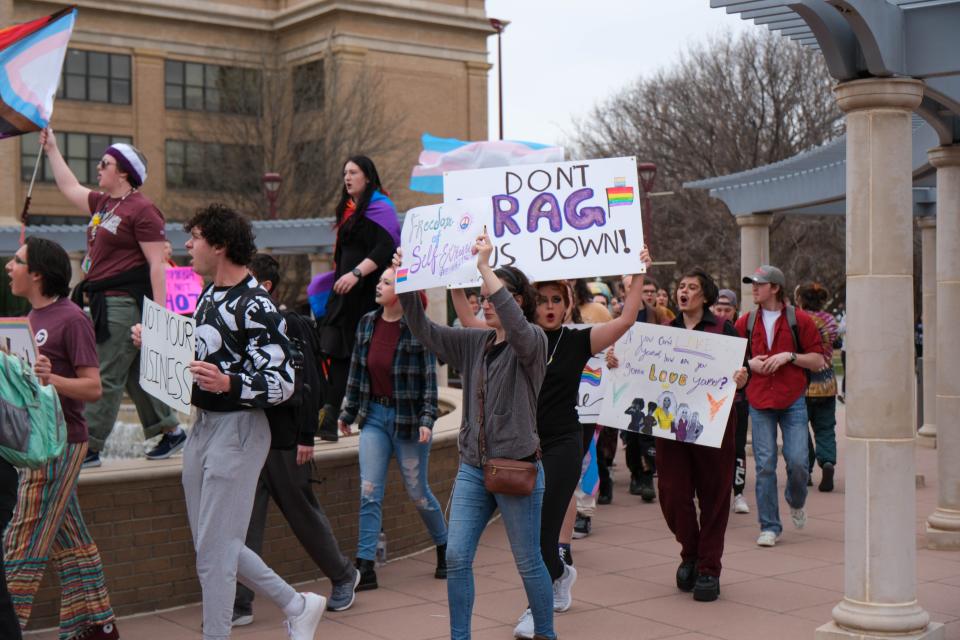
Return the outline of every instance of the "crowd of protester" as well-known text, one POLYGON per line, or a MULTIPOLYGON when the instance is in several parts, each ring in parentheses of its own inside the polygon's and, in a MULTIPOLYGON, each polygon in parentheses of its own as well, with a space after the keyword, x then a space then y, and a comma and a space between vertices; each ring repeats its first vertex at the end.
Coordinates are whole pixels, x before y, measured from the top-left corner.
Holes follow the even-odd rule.
POLYGON ((473 563, 482 533, 498 509, 528 601, 514 631, 516 638, 555 639, 554 614, 570 609, 577 575, 570 541, 590 535, 592 522, 613 499, 612 465, 619 441, 624 443, 630 494, 658 504, 681 548, 675 584, 701 602, 719 597, 721 562, 729 514, 751 512, 745 493, 747 420, 752 420, 760 546, 774 546, 782 534, 777 495, 777 429, 781 431, 787 471, 785 494, 795 528, 806 523, 805 501, 815 466, 820 466, 819 491, 831 491, 836 464, 834 349, 840 346, 840 327, 824 309, 829 293, 816 282, 798 285, 790 305, 784 273, 768 264, 745 276, 756 307, 741 313, 735 291, 723 289, 702 269, 685 270, 672 296, 647 274, 651 259, 645 248, 633 273, 611 284, 593 280, 532 282, 515 267, 492 268, 490 238, 481 233, 473 246, 482 283, 479 291, 452 291, 456 320, 451 327, 427 318, 425 295, 395 292, 395 272, 403 263, 397 213, 370 158, 355 156, 344 162, 329 299, 315 321, 280 309, 273 295, 281 281, 281 267, 270 255, 257 254, 250 221, 222 204, 201 208, 184 225, 192 268, 207 281, 195 310, 194 422, 184 431, 171 410, 138 387, 142 300, 166 301, 163 271, 171 259, 162 212, 139 191, 147 176, 147 159, 129 144, 111 145, 98 164, 99 191, 81 186, 60 154, 50 130, 40 136, 59 188, 69 202, 90 214, 82 280, 70 296, 71 264, 62 246, 31 236, 6 267, 13 293, 28 300, 40 355, 34 372, 60 396, 69 436, 64 454, 39 469, 18 471, 0 458, 0 529, 6 528, 0 552, 0 637, 19 639, 46 565, 52 559, 61 579, 60 639, 112 640, 120 637, 96 544, 84 523, 76 493, 80 468, 100 465, 99 453, 113 425, 124 391, 134 400, 146 437, 162 436, 145 456, 153 461, 183 452, 182 482, 202 593, 203 639, 220 640, 253 620, 253 591, 266 596, 284 611, 289 638, 312 640, 324 612, 348 610, 359 591, 377 589, 376 557, 389 461, 396 457, 403 484, 436 547, 435 578, 447 580, 451 639, 469 639, 475 597, 473 563), (669 408, 635 407, 633 431, 582 425, 576 409, 581 372, 591 356, 606 352, 607 367, 619 366, 611 346, 637 322, 747 338, 744 365, 730 374, 738 389, 720 447, 703 447, 685 438, 654 438, 649 425, 674 419, 669 408), (354 562, 344 555, 308 479, 316 441, 350 435, 359 427, 359 533, 354 562), (437 360, 460 372, 463 395, 457 473, 447 516, 428 484, 429 454, 437 416, 437 360), (301 544, 332 585, 329 597, 296 591, 261 560, 267 504, 272 497, 301 544), (582 460, 596 438, 599 491, 586 493, 581 486, 582 460), (513 477, 509 486, 491 480, 487 471, 497 468, 513 477))

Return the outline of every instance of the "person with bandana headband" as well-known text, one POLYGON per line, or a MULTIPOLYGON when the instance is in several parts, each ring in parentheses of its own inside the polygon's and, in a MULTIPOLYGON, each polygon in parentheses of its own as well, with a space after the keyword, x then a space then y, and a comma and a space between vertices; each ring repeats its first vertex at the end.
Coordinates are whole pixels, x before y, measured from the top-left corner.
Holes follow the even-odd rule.
POLYGON ((102 399, 87 405, 85 416, 90 432, 89 448, 83 467, 100 466, 100 453, 116 421, 125 390, 135 404, 146 440, 164 433, 160 443, 146 455, 148 459, 163 459, 181 450, 187 435, 179 428, 176 414, 168 407, 142 390, 139 384, 139 351, 130 340, 130 328, 141 320, 143 299, 149 297, 162 306, 166 305, 164 243, 164 215, 139 189, 147 179, 147 160, 134 146, 122 143, 112 145, 105 150, 97 166, 98 191, 81 185, 60 153, 53 130, 47 129, 40 134, 40 144, 46 153, 58 187, 69 203, 91 215, 86 231, 87 251, 82 263, 83 281, 73 290, 72 299, 82 308, 86 298, 94 324, 103 390, 102 399))

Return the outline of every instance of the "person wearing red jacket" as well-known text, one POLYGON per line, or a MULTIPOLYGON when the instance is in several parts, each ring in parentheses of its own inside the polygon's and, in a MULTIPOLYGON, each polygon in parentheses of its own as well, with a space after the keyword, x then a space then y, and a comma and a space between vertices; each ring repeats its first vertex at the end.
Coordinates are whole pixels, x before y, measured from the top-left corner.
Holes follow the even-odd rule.
POLYGON ((808 469, 806 392, 807 376, 804 370, 818 371, 827 366, 819 333, 811 317, 799 309, 788 309, 783 271, 771 265, 762 265, 750 276, 744 276, 743 283, 752 285, 753 299, 758 308, 755 312, 740 317, 736 324, 737 333, 749 340, 748 347, 750 378, 746 391, 753 428, 753 446, 756 468, 756 499, 761 532, 756 544, 766 547, 774 546, 782 533, 777 494, 777 425, 781 429, 787 472, 787 485, 784 492, 794 526, 801 530, 806 524, 805 504, 807 493, 808 469), (795 312, 795 332, 788 318, 795 312), (750 329, 751 316, 754 321, 750 329))

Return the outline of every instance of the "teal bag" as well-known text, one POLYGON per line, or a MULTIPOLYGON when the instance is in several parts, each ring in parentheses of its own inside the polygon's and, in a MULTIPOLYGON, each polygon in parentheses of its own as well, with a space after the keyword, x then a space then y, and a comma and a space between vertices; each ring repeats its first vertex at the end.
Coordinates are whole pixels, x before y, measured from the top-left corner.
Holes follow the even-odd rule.
POLYGON ((57 393, 52 385, 42 386, 31 368, 18 357, 0 351, 0 456, 12 465, 22 468, 37 468, 60 456, 65 449, 67 436, 65 420, 57 393))

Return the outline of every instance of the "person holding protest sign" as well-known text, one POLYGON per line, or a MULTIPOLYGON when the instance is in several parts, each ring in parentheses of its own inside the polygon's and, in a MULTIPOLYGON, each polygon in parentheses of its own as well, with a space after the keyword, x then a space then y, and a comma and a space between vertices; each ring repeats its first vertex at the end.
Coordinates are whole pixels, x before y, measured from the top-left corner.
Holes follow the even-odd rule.
MULTIPOLYGON (((196 360, 189 365, 193 380, 191 400, 197 414, 184 449, 182 479, 188 518, 196 553, 197 571, 203 594, 203 640, 229 639, 237 578, 273 600, 285 613, 288 636, 294 640, 312 640, 326 606, 326 598, 312 593, 298 593, 244 544, 259 478, 271 444, 271 430, 264 409, 284 403, 293 394, 295 383, 293 356, 284 318, 247 268, 256 250, 251 222, 224 205, 214 204, 198 211, 183 225, 189 236, 186 246, 196 272, 213 280, 201 295, 194 315, 196 360)), ((140 346, 142 326, 133 326, 133 343, 140 346)))
POLYGON ((350 425, 356 421, 360 429, 359 453, 361 486, 359 531, 356 566, 360 572, 358 590, 376 589, 378 585, 374 568, 377 544, 382 522, 381 508, 390 457, 396 456, 404 484, 436 546, 437 560, 435 579, 446 578, 447 527, 442 508, 428 485, 428 464, 432 431, 437 415, 436 359, 414 336, 404 320, 403 311, 395 290, 395 269, 389 268, 383 272, 376 290, 376 300, 380 308, 365 315, 358 326, 345 399, 338 422, 342 435, 350 435, 350 425))
MULTIPOLYGON (((316 392, 320 376, 319 363, 313 356, 314 333, 308 319, 292 311, 280 311, 286 323, 286 335, 303 350, 303 397, 299 404, 286 404, 269 408, 265 411, 272 430, 271 446, 257 484, 250 523, 246 536, 246 546, 259 555, 263 545, 269 499, 272 497, 303 548, 332 583, 332 591, 326 605, 329 611, 343 611, 353 606, 359 574, 342 552, 329 522, 311 486, 311 473, 320 402, 316 392)), ((271 297, 280 281, 280 264, 270 255, 259 253, 252 258, 249 268, 253 276, 271 297)), ((252 623, 254 591, 238 582, 234 604, 232 626, 244 626, 252 623)))
MULTIPOLYGON (((419 295, 410 292, 399 295, 410 332, 431 352, 463 373, 463 417, 459 439, 461 460, 451 501, 447 553, 448 579, 447 586, 452 640, 469 640, 475 592, 472 567, 479 539, 494 511, 499 507, 515 560, 531 608, 536 639, 554 640, 552 586, 539 546, 544 477, 536 425, 537 396, 545 375, 547 359, 547 339, 543 330, 534 323, 537 305, 536 294, 523 272, 509 266, 493 270, 490 263, 493 247, 485 231, 472 247, 482 279, 481 303, 488 329, 455 328, 438 325, 427 318, 419 295), (517 480, 504 487, 496 476, 502 466, 501 478, 517 480)), ((394 258, 394 268, 401 266, 402 252, 399 248, 394 258)))
POLYGON ((45 150, 58 187, 70 203, 92 216, 86 230, 87 252, 81 266, 85 278, 71 294, 74 301, 83 308, 86 293, 95 330, 103 394, 99 400, 86 406, 85 419, 89 425, 89 448, 83 467, 101 466, 100 453, 115 424, 125 389, 134 402, 146 440, 163 433, 160 443, 145 456, 149 459, 164 459, 180 450, 186 439, 173 410, 140 389, 139 354, 129 340, 130 327, 140 322, 143 297, 149 297, 162 306, 166 304, 164 242, 165 238, 164 215, 138 190, 147 179, 147 161, 133 145, 118 143, 106 148, 97 167, 99 193, 81 185, 60 152, 53 131, 46 128, 40 135, 40 145, 45 150))
MULTIPOLYGON (((78 478, 87 449, 88 430, 83 413, 85 403, 98 400, 102 392, 93 325, 88 316, 67 298, 72 268, 67 253, 59 244, 37 237, 29 237, 6 266, 13 294, 27 299, 31 306, 29 318, 39 353, 34 369, 41 383, 53 385, 58 393, 67 428, 67 445, 60 456, 41 467, 22 470, 15 511, 4 536, 6 578, 21 628, 27 625, 46 564, 52 558, 58 572, 61 591, 60 638, 112 639, 120 638, 107 591, 99 551, 84 522, 77 495, 78 478)), ((19 638, 18 629, 16 634, 1 637, 19 638)))
MULTIPOLYGON (((681 564, 677 571, 676 582, 679 589, 692 592, 696 601, 713 601, 718 597, 720 590, 721 559, 729 514, 735 459, 736 414, 731 410, 720 449, 661 437, 656 439, 656 451, 661 509, 670 528, 681 545, 681 564)), ((713 315, 708 308, 717 301, 718 289, 710 275, 696 267, 683 276, 677 289, 676 300, 680 313, 670 326, 738 337, 732 324, 713 315)), ((730 375, 739 390, 747 384, 747 368, 739 368, 730 375)))
POLYGON ((324 369, 327 382, 321 416, 320 435, 323 440, 337 441, 337 417, 345 392, 357 327, 361 318, 376 308, 375 291, 379 279, 400 241, 400 228, 395 206, 386 194, 373 161, 365 156, 352 156, 344 165, 341 196, 336 208, 336 243, 334 251, 334 269, 331 292, 322 313, 317 314, 321 350, 325 356, 324 369))

